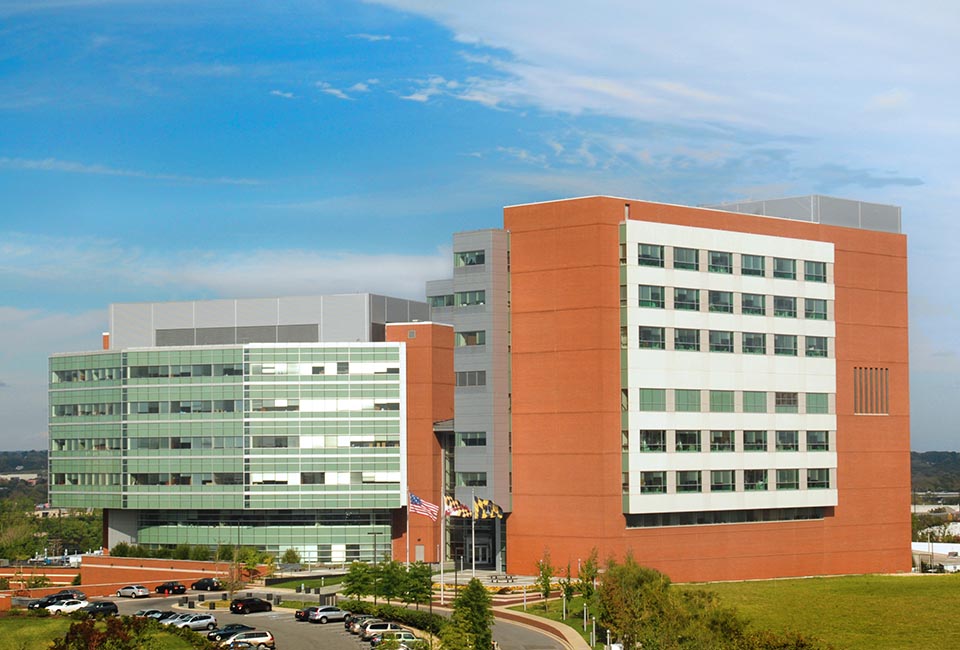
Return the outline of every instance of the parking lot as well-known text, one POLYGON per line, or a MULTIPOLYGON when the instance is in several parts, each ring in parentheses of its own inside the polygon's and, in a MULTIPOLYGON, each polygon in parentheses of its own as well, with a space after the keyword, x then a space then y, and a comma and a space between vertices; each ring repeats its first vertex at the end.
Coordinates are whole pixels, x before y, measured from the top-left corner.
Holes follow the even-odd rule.
MULTIPOLYGON (((324 625, 295 621, 293 609, 276 608, 271 612, 261 612, 244 615, 236 615, 223 608, 214 612, 219 624, 240 623, 271 631, 276 638, 278 650, 312 650, 320 646, 326 650, 369 650, 369 644, 346 632, 342 622, 336 621, 324 625)), ((563 650, 563 646, 556 640, 532 629, 499 620, 493 629, 495 638, 502 650, 563 650)), ((178 607, 179 597, 156 597, 132 599, 114 598, 106 599, 117 603, 121 614, 130 615, 141 609, 171 609, 185 612, 190 610, 178 607)), ((206 607, 197 607, 197 613, 210 613, 206 607)))

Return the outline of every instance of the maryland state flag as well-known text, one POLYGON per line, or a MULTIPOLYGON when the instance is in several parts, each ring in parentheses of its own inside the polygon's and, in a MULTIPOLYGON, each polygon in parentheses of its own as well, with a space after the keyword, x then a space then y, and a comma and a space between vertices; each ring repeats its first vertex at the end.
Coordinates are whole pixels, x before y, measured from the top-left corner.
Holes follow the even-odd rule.
POLYGON ((469 518, 473 516, 469 507, 450 496, 445 496, 445 502, 444 515, 452 517, 458 517, 469 518))
POLYGON ((477 519, 503 519, 503 509, 491 500, 474 497, 474 517, 477 519))

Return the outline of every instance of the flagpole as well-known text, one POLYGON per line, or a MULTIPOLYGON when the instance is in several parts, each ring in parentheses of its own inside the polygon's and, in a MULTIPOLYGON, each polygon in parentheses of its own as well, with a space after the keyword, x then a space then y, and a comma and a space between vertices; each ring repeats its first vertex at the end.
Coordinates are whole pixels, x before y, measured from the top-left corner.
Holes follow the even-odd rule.
POLYGON ((442 606, 445 602, 444 587, 444 574, 445 552, 445 522, 447 514, 447 509, 444 495, 442 493, 441 498, 441 518, 440 553, 439 557, 440 565, 440 602, 442 606))
POLYGON ((409 570, 410 563, 409 557, 410 545, 410 494, 408 488, 408 500, 406 512, 406 565, 409 570))
POLYGON ((472 577, 475 577, 475 562, 476 558, 475 545, 475 523, 478 511, 475 493, 475 488, 472 488, 473 506, 473 511, 471 521, 471 553, 472 577))

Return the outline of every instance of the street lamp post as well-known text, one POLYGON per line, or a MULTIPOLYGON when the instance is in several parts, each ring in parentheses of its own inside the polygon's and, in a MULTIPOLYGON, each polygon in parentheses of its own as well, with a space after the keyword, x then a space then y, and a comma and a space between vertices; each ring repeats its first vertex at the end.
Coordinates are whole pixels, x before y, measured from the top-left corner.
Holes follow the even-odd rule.
POLYGON ((378 586, 377 582, 378 562, 378 536, 381 531, 372 531, 367 534, 374 536, 374 561, 373 566, 374 586, 373 591, 375 607, 377 603, 377 598, 378 586))

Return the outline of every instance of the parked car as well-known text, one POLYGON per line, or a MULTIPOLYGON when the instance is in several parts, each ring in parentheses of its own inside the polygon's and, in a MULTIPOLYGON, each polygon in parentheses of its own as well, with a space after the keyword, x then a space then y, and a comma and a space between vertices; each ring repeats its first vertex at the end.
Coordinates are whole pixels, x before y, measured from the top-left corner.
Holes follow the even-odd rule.
POLYGON ((182 594, 186 592, 186 586, 179 582, 173 581, 169 581, 157 586, 155 592, 161 594, 182 594))
POLYGON ((132 615, 135 617, 142 617, 157 618, 163 613, 161 610, 153 609, 142 609, 137 611, 132 615))
POLYGON ((230 605, 230 611, 237 614, 245 614, 262 611, 272 611, 272 604, 265 600, 258 598, 250 597, 252 598, 242 598, 233 600, 230 605))
POLYGON ((90 604, 85 600, 69 599, 48 606, 46 608, 50 613, 55 615, 72 613, 90 604))
POLYGON ((383 619, 377 618, 366 614, 365 617, 361 619, 355 619, 351 624, 350 632, 353 634, 358 635, 362 633, 367 625, 376 622, 384 622, 383 619))
POLYGON ((401 630, 399 631, 385 632, 378 634, 371 638, 370 643, 371 647, 374 648, 378 646, 384 641, 388 639, 393 639, 402 644, 410 644, 418 640, 418 637, 408 630, 401 630))
POLYGON ((114 616, 119 615, 119 610, 117 604, 111 601, 99 601, 95 602, 92 602, 79 610, 87 613, 92 616, 114 616))
POLYGON ((255 627, 243 624, 232 623, 211 631, 206 635, 209 640, 220 642, 240 632, 251 631, 255 630, 255 627))
POLYGON ((49 606, 66 600, 71 600, 70 596, 59 594, 45 596, 37 600, 32 601, 27 605, 28 609, 43 609, 49 606))
POLYGON ((129 585, 119 589, 116 594, 119 597, 129 597, 133 598, 144 597, 148 597, 150 594, 149 590, 145 587, 141 585, 129 585))
POLYGON ((329 621, 338 621, 349 620, 352 616, 349 611, 343 610, 336 606, 320 606, 310 613, 309 618, 310 622, 325 624, 329 621))
POLYGON ((242 647, 244 643, 251 647, 262 649, 268 648, 272 649, 276 647, 276 642, 274 637, 271 632, 263 630, 257 630, 253 631, 241 632, 229 637, 220 644, 230 649, 242 647))
POLYGON ((72 589, 64 589, 53 595, 57 596, 63 596, 79 600, 86 600, 87 598, 86 594, 80 590, 72 589))
POLYGON ((362 640, 369 641, 376 635, 384 632, 395 631, 399 631, 405 629, 397 623, 387 622, 379 622, 366 625, 360 636, 362 640))
POLYGON ((166 625, 177 626, 177 624, 193 616, 194 614, 192 611, 187 613, 179 613, 169 617, 160 620, 160 624, 166 625))
POLYGON ((217 628, 217 621, 214 615, 208 614, 195 614, 187 618, 176 621, 172 625, 175 627, 188 628, 194 630, 212 630, 217 628))
POLYGON ((367 614, 352 614, 350 618, 344 620, 345 631, 353 633, 352 628, 355 626, 359 627, 359 625, 374 616, 367 614))
POLYGON ((148 614, 147 616, 156 620, 161 623, 172 618, 181 616, 181 613, 168 610, 164 610, 153 614, 148 614))
POLYGON ((313 607, 308 607, 301 609, 295 610, 295 620, 301 621, 305 621, 309 620, 311 614, 320 608, 315 606, 313 607))
POLYGON ((219 591, 223 590, 223 587, 217 578, 211 578, 203 578, 191 584, 191 589, 195 590, 210 591, 219 591))

